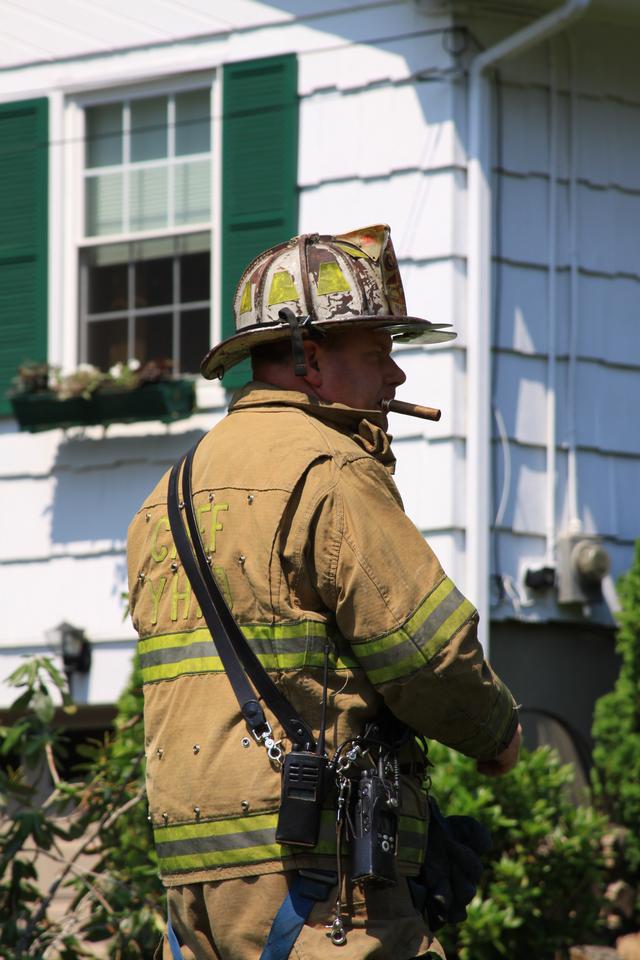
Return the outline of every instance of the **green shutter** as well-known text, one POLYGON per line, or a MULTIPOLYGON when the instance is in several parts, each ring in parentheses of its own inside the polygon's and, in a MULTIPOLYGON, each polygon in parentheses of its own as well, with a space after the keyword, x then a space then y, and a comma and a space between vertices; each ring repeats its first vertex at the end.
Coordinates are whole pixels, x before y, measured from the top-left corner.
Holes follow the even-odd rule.
POLYGON ((0 105, 0 342, 0 415, 7 415, 12 411, 6 394, 18 367, 26 360, 41 362, 47 360, 47 311, 48 103, 46 98, 0 105))
MULTIPOLYGON (((221 312, 223 337, 231 336, 235 331, 232 305, 235 288, 243 270, 259 252, 295 235, 298 228, 297 165, 298 130, 297 62, 294 54, 226 65, 223 71, 223 163, 221 312)), ((250 364, 246 361, 231 370, 224 378, 225 388, 233 389, 250 379, 250 364)))

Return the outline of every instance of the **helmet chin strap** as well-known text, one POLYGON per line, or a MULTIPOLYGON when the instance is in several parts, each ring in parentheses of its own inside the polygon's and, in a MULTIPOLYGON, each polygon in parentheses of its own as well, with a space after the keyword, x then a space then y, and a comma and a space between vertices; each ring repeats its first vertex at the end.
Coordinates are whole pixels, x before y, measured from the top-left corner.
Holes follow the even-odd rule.
POLYGON ((307 333, 310 338, 321 342, 326 336, 325 332, 314 326, 310 316, 297 317, 290 308, 285 307, 278 311, 279 318, 290 327, 290 331, 295 375, 304 378, 307 374, 307 367, 303 344, 303 332, 307 333))

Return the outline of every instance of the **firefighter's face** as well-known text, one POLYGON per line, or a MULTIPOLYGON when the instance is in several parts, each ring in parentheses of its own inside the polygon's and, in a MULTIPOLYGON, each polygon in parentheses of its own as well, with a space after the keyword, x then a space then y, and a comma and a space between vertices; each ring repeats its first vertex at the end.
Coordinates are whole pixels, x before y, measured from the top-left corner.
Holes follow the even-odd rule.
POLYGON ((328 344, 312 343, 307 346, 308 381, 319 398, 328 402, 336 402, 360 409, 379 409, 382 399, 393 399, 397 387, 406 381, 406 376, 391 355, 392 341, 390 335, 381 331, 356 329, 338 334, 333 334, 328 344))

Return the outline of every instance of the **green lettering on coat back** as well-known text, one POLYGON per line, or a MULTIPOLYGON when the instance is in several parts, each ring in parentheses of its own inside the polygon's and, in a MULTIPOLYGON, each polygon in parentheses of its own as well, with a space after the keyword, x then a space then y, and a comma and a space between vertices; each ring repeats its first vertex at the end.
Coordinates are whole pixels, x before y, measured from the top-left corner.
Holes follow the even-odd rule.
POLYGON ((191 586, 185 576, 186 589, 180 592, 179 585, 180 576, 177 572, 172 578, 171 591, 171 610, 170 619, 175 622, 178 618, 178 607, 179 601, 183 600, 182 611, 182 619, 188 618, 191 595, 191 586))
POLYGON ((213 505, 210 529, 210 533, 209 548, 212 553, 216 551, 216 533, 223 530, 223 524, 218 519, 218 514, 223 511, 228 511, 229 507, 227 503, 219 503, 213 505))
POLYGON ((167 581, 167 577, 163 576, 157 580, 158 585, 157 589, 152 578, 147 576, 144 582, 149 584, 152 596, 152 614, 151 621, 152 625, 156 625, 158 620, 158 610, 160 601, 167 581))

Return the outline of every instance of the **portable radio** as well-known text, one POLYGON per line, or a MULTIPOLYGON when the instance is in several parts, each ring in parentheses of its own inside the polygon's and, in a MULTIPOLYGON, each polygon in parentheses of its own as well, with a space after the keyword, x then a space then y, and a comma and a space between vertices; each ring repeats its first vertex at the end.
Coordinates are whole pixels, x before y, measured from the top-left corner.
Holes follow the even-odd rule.
POLYGON ((326 756, 301 750, 294 750, 286 755, 282 770, 282 790, 276 834, 276 842, 296 846, 313 847, 318 843, 322 805, 325 796, 327 761, 326 756))

